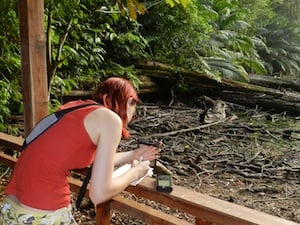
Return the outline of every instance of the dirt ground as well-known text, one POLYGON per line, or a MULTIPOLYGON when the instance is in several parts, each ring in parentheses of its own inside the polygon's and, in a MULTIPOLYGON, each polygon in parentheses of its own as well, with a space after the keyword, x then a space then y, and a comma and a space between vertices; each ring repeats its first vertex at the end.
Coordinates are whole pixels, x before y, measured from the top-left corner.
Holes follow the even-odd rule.
MULTIPOLYGON (((164 166, 172 173, 174 183, 211 196, 300 223, 300 117, 294 116, 289 116, 284 113, 277 113, 265 112, 258 108, 253 109, 225 102, 216 102, 206 98, 192 99, 189 103, 175 102, 171 104, 145 102, 137 109, 137 118, 130 126, 132 134, 132 140, 121 142, 121 149, 125 151, 136 148, 138 145, 136 140, 141 137, 148 138, 152 140, 162 140, 164 144, 159 161, 164 166)), ((127 224, 144 224, 143 222, 114 211, 112 215, 112 224, 116 225, 127 224)), ((83 224, 95 224, 89 218, 95 215, 87 210, 84 217, 80 217, 83 224)), ((157 205, 153 207, 165 210, 163 206, 157 205)), ((190 219, 188 215, 179 215, 184 218, 190 219)), ((152 205, 145 200, 141 199, 140 201, 152 205)), ((176 215, 181 213, 176 211, 176 215)))
MULTIPOLYGON (((179 102, 165 103, 156 103, 145 102, 138 107, 136 120, 129 126, 133 137, 128 141, 121 141, 121 151, 131 150, 138 146, 137 139, 141 137, 160 140, 164 143, 159 162, 172 173, 174 183, 208 195, 300 223, 300 116, 289 116, 284 113, 277 113, 265 112, 258 108, 254 109, 219 101, 212 101, 206 98, 198 98, 186 103, 179 102)), ((80 224, 95 225, 94 219, 95 213, 88 203, 82 213, 76 217, 80 224)), ((143 222, 114 211, 112 217, 112 224, 144 224, 143 222)), ((2 175, 2 185, 5 185, 7 177, 2 175)))

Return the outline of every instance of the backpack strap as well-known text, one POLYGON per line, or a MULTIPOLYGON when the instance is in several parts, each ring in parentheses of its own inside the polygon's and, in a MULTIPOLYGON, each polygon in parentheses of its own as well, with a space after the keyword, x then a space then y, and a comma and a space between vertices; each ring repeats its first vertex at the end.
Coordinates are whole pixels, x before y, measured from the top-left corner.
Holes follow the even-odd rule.
POLYGON ((42 119, 39 123, 36 124, 36 125, 30 132, 24 140, 22 148, 23 151, 32 141, 36 140, 40 135, 41 135, 49 128, 55 124, 57 122, 66 114, 77 109, 93 105, 100 105, 95 103, 94 103, 91 103, 87 104, 82 104, 71 107, 61 110, 57 111, 54 113, 50 114, 42 119))
POLYGON ((71 107, 66 108, 61 110, 56 111, 55 114, 58 118, 60 118, 66 114, 72 111, 85 107, 93 105, 101 105, 99 104, 93 103, 90 103, 86 104, 82 104, 71 107))
POLYGON ((86 175, 84 179, 78 195, 76 200, 75 207, 77 208, 75 209, 80 211, 80 208, 82 200, 85 195, 87 188, 87 186, 90 180, 92 171, 92 166, 90 166, 87 170, 87 171, 86 175))

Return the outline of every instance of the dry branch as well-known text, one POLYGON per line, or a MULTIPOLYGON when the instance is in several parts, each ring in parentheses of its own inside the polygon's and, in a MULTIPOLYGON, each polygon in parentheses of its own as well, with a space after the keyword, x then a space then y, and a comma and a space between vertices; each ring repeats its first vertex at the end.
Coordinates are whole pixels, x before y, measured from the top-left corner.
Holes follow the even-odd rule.
MULTIPOLYGON (((165 166, 176 175, 189 175, 192 170, 197 174, 206 174, 210 176, 220 174, 225 172, 237 174, 246 178, 290 179, 295 180, 300 179, 300 169, 297 164, 300 159, 300 152, 292 148, 287 152, 290 154, 274 156, 271 149, 266 148, 264 143, 276 143, 275 147, 280 143, 287 148, 291 142, 297 142, 297 137, 290 136, 288 140, 282 139, 282 133, 277 131, 268 129, 263 125, 254 125, 239 120, 233 121, 228 118, 213 123, 203 124, 199 121, 199 113, 202 109, 196 108, 188 109, 184 107, 170 106, 149 106, 145 103, 138 107, 138 114, 139 120, 130 125, 135 137, 161 138, 164 143, 164 147, 159 160, 165 166), (167 126, 171 120, 173 126, 167 126)), ((297 131, 300 128, 296 127, 291 132, 297 131)))

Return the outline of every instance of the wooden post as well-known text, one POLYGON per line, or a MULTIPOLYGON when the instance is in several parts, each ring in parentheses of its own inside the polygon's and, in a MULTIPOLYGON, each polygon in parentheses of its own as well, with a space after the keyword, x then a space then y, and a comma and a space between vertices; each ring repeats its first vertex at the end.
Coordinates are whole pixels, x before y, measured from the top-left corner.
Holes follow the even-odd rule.
POLYGON ((48 114, 48 91, 46 65, 46 47, 44 27, 44 0, 19 0, 20 24, 21 49, 22 75, 23 100, 24 112, 24 122, 25 134, 27 134, 41 118, 48 114))
POLYGON ((110 201, 104 203, 103 204, 97 205, 96 210, 96 225, 110 225, 111 219, 111 214, 110 209, 111 211, 110 205, 110 201))
POLYGON ((195 225, 217 225, 217 224, 205 221, 200 218, 197 218, 196 216, 195 221, 195 225))

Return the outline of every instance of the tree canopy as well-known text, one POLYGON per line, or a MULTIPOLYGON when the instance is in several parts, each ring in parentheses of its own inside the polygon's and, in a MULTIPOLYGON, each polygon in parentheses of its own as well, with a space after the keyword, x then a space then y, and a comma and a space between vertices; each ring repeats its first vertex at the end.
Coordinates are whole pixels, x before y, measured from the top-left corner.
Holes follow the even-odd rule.
MULTIPOLYGON (((221 77, 248 83, 248 73, 299 77, 300 53, 300 39, 299 10, 300 0, 289 1, 275 0, 240 1, 236 0, 167 0, 163 1, 153 0, 149 1, 139 0, 79 0, 75 1, 63 0, 45 0, 45 29, 47 40, 47 71, 52 105, 60 104, 61 97, 73 89, 94 89, 98 80, 111 76, 123 76, 130 79, 138 86, 140 82, 136 76, 135 63, 139 61, 152 60, 177 66, 193 71, 200 71, 219 81, 221 77)), ((0 18, 1 22, 0 37, 1 48, 0 63, 0 87, 1 91, 0 112, 0 130, 5 129, 3 125, 12 113, 22 112, 22 100, 20 78, 20 44, 17 0, 0 0, 1 9, 0 18)))

